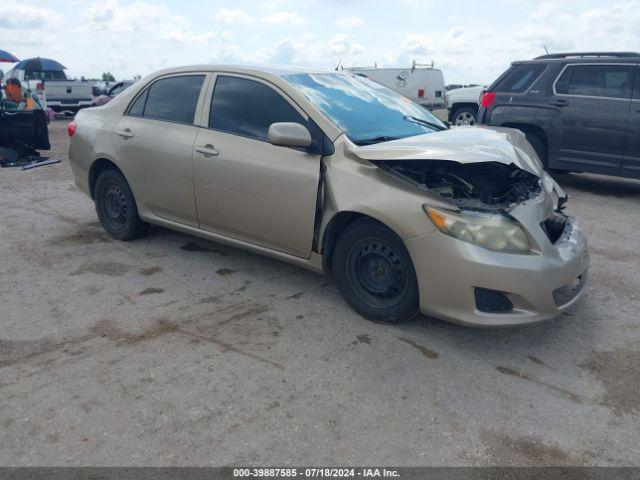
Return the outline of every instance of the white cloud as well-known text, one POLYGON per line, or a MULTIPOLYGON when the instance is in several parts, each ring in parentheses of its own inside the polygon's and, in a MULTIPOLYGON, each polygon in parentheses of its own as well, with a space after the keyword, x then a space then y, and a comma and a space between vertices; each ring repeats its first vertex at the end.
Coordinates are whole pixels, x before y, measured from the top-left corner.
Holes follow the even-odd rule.
POLYGON ((277 8, 281 8, 281 6, 285 4, 290 2, 292 0, 269 0, 265 1, 262 1, 261 4, 262 7, 268 10, 272 10, 277 8))
POLYGON ((409 34, 404 40, 401 45, 401 50, 407 53, 419 55, 425 55, 433 52, 435 48, 433 41, 424 36, 420 34, 409 34))
POLYGON ((350 17, 341 17, 335 20, 333 24, 338 27, 345 29, 351 29, 359 27, 364 24, 364 20, 359 17, 352 16, 350 17))
POLYGON ((287 0, 218 0, 209 11, 189 3, 146 0, 0 0, 0 46, 23 58, 40 55, 57 59, 78 75, 93 76, 109 69, 117 76, 148 73, 160 67, 211 62, 248 63, 271 62, 333 68, 340 59, 346 65, 410 66, 412 60, 424 63, 432 61, 442 69, 448 82, 491 82, 514 60, 531 58, 544 53, 543 44, 553 52, 564 50, 637 50, 640 43, 640 0, 614 0, 600 6, 595 0, 576 2, 540 0, 485 0, 485 7, 470 17, 461 15, 447 0, 400 0, 395 9, 364 8, 366 2, 328 0, 333 8, 319 8, 315 2, 287 0), (425 23, 425 12, 437 12, 437 21, 425 23))
POLYGON ((21 2, 19 3, 13 0, 0 1, 0 28, 25 30, 34 29, 44 29, 56 27, 62 23, 63 19, 62 15, 50 9, 31 5, 21 2))
POLYGON ((336 34, 327 42, 327 50, 329 54, 334 56, 353 55, 363 52, 362 46, 356 43, 346 34, 336 34))
POLYGON ((224 8, 221 8, 217 13, 214 18, 216 21, 228 24, 237 23, 246 23, 252 20, 252 17, 247 14, 241 9, 232 10, 224 8))
POLYGON ((300 25, 305 23, 306 19, 295 12, 291 11, 280 11, 263 17, 263 22, 270 24, 300 25))

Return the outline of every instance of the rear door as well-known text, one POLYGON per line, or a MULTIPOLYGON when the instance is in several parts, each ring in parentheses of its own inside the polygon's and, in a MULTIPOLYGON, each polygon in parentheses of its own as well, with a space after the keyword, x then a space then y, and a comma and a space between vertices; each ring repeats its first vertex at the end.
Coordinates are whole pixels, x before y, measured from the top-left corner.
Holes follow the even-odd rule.
POLYGON ((555 82, 550 103, 557 108, 560 117, 558 143, 555 166, 569 170, 618 175, 622 166, 625 147, 633 78, 636 66, 632 64, 567 64, 555 82))
POLYGON ((627 134, 625 152, 621 173, 621 176, 640 178, 640 72, 637 67, 634 82, 633 96, 630 107, 627 134))
POLYGON ((202 122, 209 126, 198 131, 194 152, 195 182, 198 216, 202 229, 305 258, 310 256, 311 251, 320 168, 320 154, 297 148, 274 146, 267 141, 267 134, 270 124, 278 122, 297 122, 310 129, 312 138, 322 134, 304 112, 279 88, 261 79, 239 75, 223 74, 217 76, 211 98, 207 103, 210 107, 209 118, 202 122))
POLYGON ((197 218, 194 193, 193 166, 193 147, 197 132, 196 118, 201 111, 207 76, 203 73, 180 73, 157 79, 140 93, 117 124, 112 134, 112 141, 119 161, 137 199, 142 201, 156 216, 185 225, 197 226, 197 218))

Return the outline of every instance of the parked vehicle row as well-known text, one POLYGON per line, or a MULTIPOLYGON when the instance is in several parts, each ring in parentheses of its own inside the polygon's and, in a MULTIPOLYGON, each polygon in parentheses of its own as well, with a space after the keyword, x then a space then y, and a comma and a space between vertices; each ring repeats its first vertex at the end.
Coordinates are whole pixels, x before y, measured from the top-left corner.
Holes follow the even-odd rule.
POLYGON ((589 262, 585 237, 573 220, 561 212, 567 196, 542 168, 536 154, 519 130, 500 128, 448 128, 428 111, 376 82, 354 73, 210 66, 168 69, 149 76, 127 89, 103 107, 81 110, 69 126, 71 167, 78 187, 93 199, 102 227, 115 238, 126 240, 141 236, 150 222, 258 252, 333 276, 342 295, 353 309, 371 320, 394 323, 421 312, 448 320, 477 325, 508 325, 530 323, 554 317, 577 301, 584 290, 589 262))

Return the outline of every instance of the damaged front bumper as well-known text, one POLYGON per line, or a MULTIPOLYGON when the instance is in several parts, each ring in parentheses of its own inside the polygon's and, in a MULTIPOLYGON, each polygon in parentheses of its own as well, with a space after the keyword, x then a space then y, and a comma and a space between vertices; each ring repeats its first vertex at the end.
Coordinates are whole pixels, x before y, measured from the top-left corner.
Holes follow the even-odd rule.
MULTIPOLYGON (((539 222, 533 234, 541 250, 525 255, 495 252, 445 235, 440 232, 404 240, 413 261, 420 291, 420 308, 422 313, 458 323, 480 326, 503 326, 528 324, 543 321, 557 316, 576 302, 583 292, 587 277, 589 258, 586 239, 582 231, 569 216, 566 220, 562 234, 552 239, 539 222)), ((524 207, 518 216, 525 217, 536 209, 524 207)))

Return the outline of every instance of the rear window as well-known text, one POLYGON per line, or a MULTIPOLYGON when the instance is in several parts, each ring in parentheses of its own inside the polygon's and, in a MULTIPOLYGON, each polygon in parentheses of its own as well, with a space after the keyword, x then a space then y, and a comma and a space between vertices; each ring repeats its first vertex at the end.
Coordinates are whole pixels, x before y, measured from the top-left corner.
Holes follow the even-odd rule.
POLYGON ((527 64, 514 66, 498 84, 493 91, 507 93, 523 93, 528 89, 546 68, 546 64, 527 64))
POLYGON ((204 80, 204 75, 187 75, 170 77, 158 80, 143 92, 130 107, 128 115, 141 116, 154 119, 189 124, 194 124, 197 103, 204 80))
POLYGON ((555 84, 556 94, 602 97, 617 98, 630 98, 631 92, 631 66, 627 65, 569 65, 565 69, 555 84))

